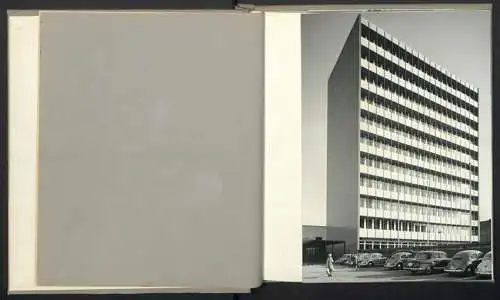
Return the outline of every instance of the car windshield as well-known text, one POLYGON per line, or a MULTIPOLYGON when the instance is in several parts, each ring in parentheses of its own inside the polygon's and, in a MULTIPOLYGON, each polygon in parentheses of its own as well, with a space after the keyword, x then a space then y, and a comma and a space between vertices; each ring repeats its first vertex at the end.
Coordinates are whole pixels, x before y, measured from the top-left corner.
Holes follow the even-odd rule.
POLYGON ((415 259, 420 260, 425 260, 430 258, 431 256, 431 254, 426 252, 421 252, 423 253, 417 253, 415 257, 415 259))
POLYGON ((461 259, 465 259, 472 253, 466 252, 459 252, 455 254, 452 259, 457 260, 461 259))
POLYGON ((395 253, 389 258, 394 259, 401 257, 403 257, 407 254, 405 253, 395 253))

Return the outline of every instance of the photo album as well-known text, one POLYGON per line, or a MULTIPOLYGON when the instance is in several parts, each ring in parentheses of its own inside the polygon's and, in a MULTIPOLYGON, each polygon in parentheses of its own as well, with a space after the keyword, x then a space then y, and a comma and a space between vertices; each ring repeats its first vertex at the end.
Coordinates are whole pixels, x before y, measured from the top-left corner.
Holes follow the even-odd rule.
POLYGON ((440 282, 493 281, 492 232, 492 148, 491 5, 332 5, 324 7, 240 6, 234 10, 190 11, 8 11, 9 81, 9 233, 9 293, 247 293, 266 282, 351 283, 435 281, 440 282))

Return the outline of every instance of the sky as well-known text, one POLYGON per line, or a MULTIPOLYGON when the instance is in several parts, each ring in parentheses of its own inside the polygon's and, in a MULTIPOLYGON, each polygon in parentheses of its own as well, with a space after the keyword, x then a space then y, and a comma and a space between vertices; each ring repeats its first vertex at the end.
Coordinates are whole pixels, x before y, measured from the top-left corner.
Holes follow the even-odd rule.
MULTIPOLYGON (((364 17, 388 33, 448 70, 459 78, 468 82, 479 89, 479 204, 480 208, 479 217, 480 221, 490 219, 492 210, 492 166, 491 105, 491 15, 489 11, 441 11, 437 12, 387 12, 365 13, 364 17)), ((327 79, 334 66, 358 13, 350 12, 323 12, 316 14, 310 14, 302 16, 302 54, 303 136, 303 176, 304 180, 303 195, 305 203, 303 207, 303 224, 324 226, 325 219, 316 213, 326 208, 326 146, 326 113, 327 79)))

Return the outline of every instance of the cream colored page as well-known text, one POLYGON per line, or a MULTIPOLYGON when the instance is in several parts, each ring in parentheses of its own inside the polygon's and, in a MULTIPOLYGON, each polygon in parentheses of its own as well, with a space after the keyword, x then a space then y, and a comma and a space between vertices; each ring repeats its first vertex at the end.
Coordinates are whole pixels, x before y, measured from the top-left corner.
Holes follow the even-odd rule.
POLYGON ((266 101, 265 112, 265 185, 264 208, 264 281, 302 282, 302 197, 301 126, 301 18, 299 13, 265 13, 265 66, 266 90, 265 97, 266 101))
POLYGON ((36 261, 36 218, 37 204, 36 200, 37 178, 37 136, 38 84, 39 16, 35 15, 29 15, 9 16, 8 22, 9 38, 8 42, 9 52, 9 204, 9 292, 36 289, 35 275, 36 261))

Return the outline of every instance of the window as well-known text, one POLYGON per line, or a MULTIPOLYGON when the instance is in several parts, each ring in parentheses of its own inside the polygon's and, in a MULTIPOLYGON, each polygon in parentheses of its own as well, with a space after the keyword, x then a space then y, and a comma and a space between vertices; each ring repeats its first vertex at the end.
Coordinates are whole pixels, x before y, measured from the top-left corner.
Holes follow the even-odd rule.
POLYGON ((367 208, 373 208, 373 200, 371 199, 366 199, 366 204, 367 208))
POLYGON ((373 183, 372 180, 368 179, 366 181, 366 185, 368 188, 372 188, 373 187, 373 183))
POLYGON ((367 218, 366 221, 366 228, 371 229, 373 228, 373 219, 369 218, 367 218))

